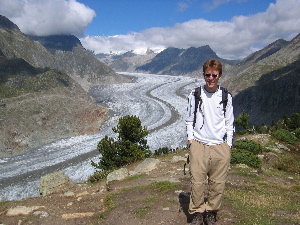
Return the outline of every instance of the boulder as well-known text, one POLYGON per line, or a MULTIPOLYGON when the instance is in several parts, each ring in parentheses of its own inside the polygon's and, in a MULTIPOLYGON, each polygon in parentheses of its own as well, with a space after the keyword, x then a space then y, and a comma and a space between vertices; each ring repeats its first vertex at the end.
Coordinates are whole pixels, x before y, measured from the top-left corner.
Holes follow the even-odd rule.
POLYGON ((28 207, 24 206, 15 206, 17 207, 8 209, 7 213, 5 214, 8 216, 13 216, 24 215, 28 215, 34 211, 39 209, 41 208, 45 208, 45 206, 32 206, 28 207))
POLYGON ((187 158, 180 156, 173 156, 171 160, 171 162, 176 163, 182 161, 186 161, 187 159, 187 158))
POLYGON ((128 176, 129 174, 127 169, 126 168, 122 168, 117 170, 116 170, 108 174, 107 179, 107 183, 111 182, 112 181, 118 181, 122 180, 128 176))
POLYGON ((136 167, 134 171, 130 171, 130 175, 134 175, 138 174, 145 173, 152 171, 152 170, 157 168, 157 166, 160 162, 160 160, 152 158, 146 158, 143 162, 136 167))
POLYGON ((75 219, 80 218, 93 217, 95 213, 96 212, 87 212, 83 213, 73 213, 63 214, 62 217, 64 219, 75 219))
POLYGON ((58 193, 59 192, 68 190, 74 187, 75 185, 75 183, 67 176, 63 173, 63 172, 59 171, 47 175, 43 177, 42 178, 40 182, 40 186, 39 190, 41 195, 44 196, 54 193, 58 193))

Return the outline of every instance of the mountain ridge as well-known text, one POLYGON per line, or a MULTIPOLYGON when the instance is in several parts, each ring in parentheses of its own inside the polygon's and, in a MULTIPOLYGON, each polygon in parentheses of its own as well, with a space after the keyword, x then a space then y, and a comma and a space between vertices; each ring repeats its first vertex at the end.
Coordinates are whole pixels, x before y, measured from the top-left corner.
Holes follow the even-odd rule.
POLYGON ((94 55, 84 49, 80 42, 78 38, 72 35, 54 35, 50 36, 29 36, 34 40, 41 44, 60 62, 55 68, 63 71, 71 76, 75 80, 87 91, 92 86, 106 84, 129 82, 129 79, 121 75, 116 73, 114 70, 103 63, 99 62, 94 55), (62 62, 69 62, 66 64, 62 62))
POLYGON ((135 54, 131 51, 125 53, 120 55, 97 54, 96 57, 107 65, 119 72, 133 72, 151 74, 171 75, 176 76, 184 76, 199 77, 199 71, 202 71, 202 66, 206 60, 212 58, 220 60, 223 64, 224 70, 226 70, 240 61, 235 60, 229 60, 218 57, 216 53, 207 45, 199 47, 192 47, 185 49, 181 49, 173 47, 166 48, 166 49, 158 53, 155 53, 149 49, 145 55, 139 55, 135 54), (132 58, 132 61, 128 60, 132 58))
POLYGON ((299 104, 300 94, 299 92, 300 82, 298 78, 300 72, 299 68, 300 50, 300 34, 299 34, 289 42, 282 42, 281 40, 273 42, 264 49, 251 55, 255 54, 258 61, 254 63, 250 60, 251 56, 247 58, 243 63, 238 65, 229 72, 234 75, 225 80, 222 84, 230 90, 234 95, 235 109, 236 116, 239 116, 245 109, 250 116, 250 124, 257 125, 264 123, 269 125, 286 115, 289 116, 294 113, 300 112, 300 108, 299 104), (264 54, 272 48, 276 50, 271 54, 264 54), (280 47, 277 43, 283 43, 280 47))
MULTIPOLYGON (((24 152, 59 139, 98 131, 107 117, 107 110, 93 101, 88 95, 85 89, 92 85, 115 82, 121 82, 126 80, 116 73, 110 68, 101 63, 81 46, 80 40, 73 36, 57 37, 65 42, 49 43, 47 47, 52 48, 51 52, 38 42, 23 34, 17 26, 5 17, 0 15, 0 138, 0 158, 18 154, 24 152)), ((46 37, 44 44, 48 42, 46 37)))

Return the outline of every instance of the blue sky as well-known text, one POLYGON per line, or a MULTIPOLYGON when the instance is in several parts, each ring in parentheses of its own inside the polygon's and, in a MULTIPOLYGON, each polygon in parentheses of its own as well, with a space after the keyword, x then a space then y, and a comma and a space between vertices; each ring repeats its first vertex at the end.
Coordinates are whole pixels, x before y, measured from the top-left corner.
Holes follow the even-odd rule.
POLYGON ((98 35, 105 36, 124 34, 131 32, 139 32, 145 29, 153 27, 171 27, 178 23, 182 23, 194 19, 202 18, 211 21, 230 21, 235 16, 239 15, 249 16, 260 12, 264 12, 268 7, 270 3, 275 3, 275 0, 248 0, 232 1, 228 0, 222 1, 214 1, 219 3, 214 5, 213 1, 207 0, 189 0, 185 1, 167 0, 99 0, 77 0, 96 11, 96 16, 86 29, 85 34, 96 36, 98 35))
POLYGON ((187 48, 208 45, 216 52, 219 57, 230 59, 241 59, 281 38, 290 40, 300 33, 300 0, 1 0, 0 14, 6 16, 17 25, 23 33, 40 36, 67 34, 73 34, 77 36, 85 48, 96 53, 109 53, 120 54, 131 50, 139 54, 144 54, 148 48, 158 52, 168 47, 187 48))

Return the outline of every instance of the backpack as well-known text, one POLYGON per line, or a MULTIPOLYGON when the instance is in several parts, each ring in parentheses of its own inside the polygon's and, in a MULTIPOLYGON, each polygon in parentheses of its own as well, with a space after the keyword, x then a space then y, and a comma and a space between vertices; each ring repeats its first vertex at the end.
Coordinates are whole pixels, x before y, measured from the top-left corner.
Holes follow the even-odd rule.
MULTIPOLYGON (((195 100, 195 109, 194 114, 193 127, 195 127, 196 119, 196 113, 199 106, 200 108, 202 104, 201 93, 201 87, 197 87, 194 92, 195 100)), ((221 100, 220 104, 223 104, 224 118, 225 116, 227 103, 228 101, 228 91, 227 89, 220 86, 220 88, 222 91, 222 102, 221 100)))

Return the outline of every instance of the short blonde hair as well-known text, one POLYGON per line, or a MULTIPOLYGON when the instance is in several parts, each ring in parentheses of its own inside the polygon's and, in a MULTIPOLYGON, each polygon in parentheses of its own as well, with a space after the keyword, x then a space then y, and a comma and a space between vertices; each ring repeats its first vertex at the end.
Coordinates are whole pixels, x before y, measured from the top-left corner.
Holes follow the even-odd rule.
POLYGON ((210 59, 206 61, 203 66, 203 74, 205 73, 208 68, 213 68, 218 70, 219 71, 219 75, 222 75, 222 63, 221 65, 220 61, 212 59, 210 59))

